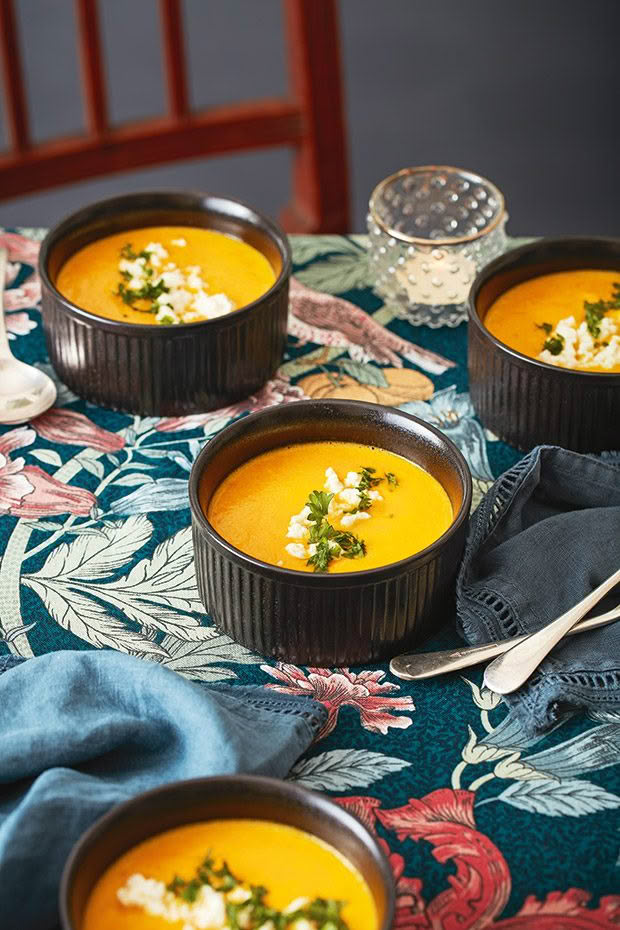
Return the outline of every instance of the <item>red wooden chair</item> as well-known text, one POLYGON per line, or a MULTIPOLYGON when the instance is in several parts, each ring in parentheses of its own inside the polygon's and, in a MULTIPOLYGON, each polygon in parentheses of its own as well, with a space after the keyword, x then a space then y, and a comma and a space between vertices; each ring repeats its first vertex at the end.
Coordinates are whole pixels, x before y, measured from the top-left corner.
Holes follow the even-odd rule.
POLYGON ((167 114, 161 118, 122 125, 109 124, 98 17, 97 0, 75 0, 80 46, 82 77, 87 128, 84 134, 34 144, 31 140, 13 0, 0 0, 0 55, 11 149, 0 155, 0 200, 100 175, 176 160, 275 146, 292 146, 295 152, 292 203, 283 211, 282 222, 290 232, 345 232, 348 228, 348 182, 336 0, 284 0, 291 92, 286 98, 259 99, 194 112, 189 108, 181 0, 159 0, 167 87, 167 114))

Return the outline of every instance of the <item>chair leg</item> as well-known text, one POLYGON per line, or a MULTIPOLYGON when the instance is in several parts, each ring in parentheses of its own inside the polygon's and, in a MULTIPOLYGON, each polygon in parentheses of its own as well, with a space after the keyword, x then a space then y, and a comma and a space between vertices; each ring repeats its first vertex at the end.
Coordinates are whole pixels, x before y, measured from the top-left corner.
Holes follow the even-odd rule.
POLYGON ((290 75, 292 92, 301 107, 304 123, 302 140, 294 152, 292 201, 280 216, 288 232, 349 232, 349 196, 347 155, 336 0, 284 0, 290 75))

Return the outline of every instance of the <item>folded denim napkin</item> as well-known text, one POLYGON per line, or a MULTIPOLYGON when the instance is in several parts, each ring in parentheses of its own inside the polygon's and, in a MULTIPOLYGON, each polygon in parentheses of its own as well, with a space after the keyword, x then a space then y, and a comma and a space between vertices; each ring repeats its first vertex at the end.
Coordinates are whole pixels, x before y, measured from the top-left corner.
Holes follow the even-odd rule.
MULTIPOLYGON (((536 631, 569 609, 620 567, 620 453, 607 453, 601 457, 582 455, 556 447, 538 446, 494 483, 473 515, 464 557, 457 582, 457 626, 470 644, 480 644, 536 631)), ((504 699, 529 735, 539 734, 554 726, 567 714, 578 709, 620 710, 620 621, 602 628, 564 639, 522 688, 504 699)), ((592 613, 602 613, 620 603, 620 585, 598 604, 592 613)))
POLYGON ((265 691, 260 686, 203 687, 153 663, 111 651, 64 651, 26 660, 0 656, 0 926, 25 930, 46 930, 57 922, 57 890, 62 869, 71 847, 84 830, 113 805, 143 791, 176 780, 226 773, 250 773, 284 777, 326 719, 325 709, 313 700, 265 691))

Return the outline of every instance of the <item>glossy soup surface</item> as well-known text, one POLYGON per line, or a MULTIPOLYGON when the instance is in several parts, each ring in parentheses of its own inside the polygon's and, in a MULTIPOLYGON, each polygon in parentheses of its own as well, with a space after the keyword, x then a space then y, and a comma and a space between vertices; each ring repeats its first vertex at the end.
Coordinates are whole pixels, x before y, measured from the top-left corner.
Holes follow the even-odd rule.
POLYGON ((283 909, 298 897, 333 898, 346 902, 341 915, 351 930, 377 930, 377 916, 373 898, 361 875, 332 847, 320 840, 292 827, 264 821, 239 819, 197 823, 164 832, 134 847, 109 867, 96 884, 90 896, 81 930, 181 930, 182 921, 169 922, 160 917, 146 914, 139 908, 123 906, 115 894, 131 874, 137 873, 169 883, 174 876, 191 877, 209 852, 219 862, 224 858, 233 874, 248 883, 265 886, 269 891, 265 901, 272 907, 283 909))
POLYGON ((155 322, 153 314, 128 307, 116 293, 120 279, 119 264, 121 249, 129 242, 137 254, 151 242, 161 243, 169 253, 168 260, 181 268, 199 266, 209 294, 224 293, 234 303, 234 309, 239 309, 257 299, 274 284, 275 274, 267 258, 255 248, 244 242, 219 232, 195 227, 160 226, 129 230, 94 241, 72 255, 61 268, 55 283, 60 292, 78 306, 100 316, 131 323, 151 324, 155 322), (174 240, 185 240, 186 246, 173 245, 174 240))
MULTIPOLYGON (((374 468, 377 477, 389 472, 397 476, 398 486, 392 487, 385 480, 376 487, 384 499, 372 503, 371 517, 349 528, 366 543, 366 555, 358 559, 337 559, 329 565, 329 573, 359 571, 388 564, 409 556, 429 545, 445 532, 453 521, 452 505, 442 485, 422 468, 400 456, 380 448, 345 442, 317 442, 293 445, 272 450, 250 460, 231 473, 215 491, 207 509, 208 519, 217 532, 238 549, 265 562, 303 571, 313 571, 304 560, 291 556, 283 547, 293 541, 286 536, 290 518, 302 510, 310 491, 324 488, 326 468, 332 467, 340 477, 363 466, 374 468)), ((333 523, 339 528, 340 524, 336 518, 333 523)))
MULTIPOLYGON (((594 303, 602 299, 607 300, 611 297, 614 282, 620 280, 620 270, 613 271, 587 269, 560 272, 540 276, 523 282, 509 289, 492 304, 484 319, 484 325, 495 337, 508 346, 532 358, 537 358, 543 347, 546 336, 541 324, 548 323, 554 328, 560 320, 573 316, 577 325, 581 324, 585 317, 584 300, 594 303)), ((608 315, 620 325, 620 311, 611 311, 608 315)), ((595 367, 588 370, 609 371, 600 367, 595 367)), ((611 370, 620 372, 620 365, 616 365, 611 370)))

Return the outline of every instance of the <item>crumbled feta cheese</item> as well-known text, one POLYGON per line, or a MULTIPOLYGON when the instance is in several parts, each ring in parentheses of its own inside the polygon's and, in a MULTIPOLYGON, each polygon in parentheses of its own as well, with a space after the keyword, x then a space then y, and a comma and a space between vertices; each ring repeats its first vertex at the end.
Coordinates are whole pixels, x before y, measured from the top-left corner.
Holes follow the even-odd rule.
POLYGON ((291 924, 290 923, 291 930, 316 930, 316 924, 303 917, 300 917, 291 924))
POLYGON ((375 501, 383 500, 383 499, 382 495, 377 491, 372 489, 367 492, 369 499, 375 501))
POLYGON ((146 260, 143 256, 132 260, 122 258, 119 262, 119 271, 128 273, 132 277, 139 278, 143 277, 145 273, 146 260))
POLYGON ((203 291, 199 291, 195 296, 193 300, 193 306, 197 312, 209 319, 212 319, 226 314, 233 310, 234 306, 228 297, 222 293, 209 296, 203 291))
POLYGON ((205 288, 205 283, 199 274, 192 273, 187 275, 186 280, 186 284, 188 288, 195 291, 199 291, 205 288))
POLYGON ((289 914, 306 907, 311 903, 310 898, 306 897, 299 897, 290 902, 290 904, 281 912, 285 915, 289 914))
POLYGON ((155 318, 158 324, 179 324, 179 318, 169 306, 162 306, 160 310, 157 313, 155 318))
POLYGON ((228 901, 236 904, 243 903, 251 898, 251 891, 239 885, 227 894, 228 901))
POLYGON ((561 352, 555 356, 545 348, 537 357, 546 363, 561 367, 586 369, 595 368, 611 369, 620 365, 620 325, 610 316, 603 317, 600 322, 600 334, 595 339, 589 331, 585 321, 578 326, 573 315, 559 321, 553 334, 561 336, 564 341, 561 352))
POLYGON ((328 467, 325 472, 325 481, 324 486, 327 491, 333 494, 337 494, 343 490, 343 485, 334 469, 332 467, 328 467))
POLYGON ((361 480, 361 475, 355 471, 351 471, 347 473, 344 484, 345 483, 346 487, 357 487, 361 480))
POLYGON ((184 238, 179 238, 177 239, 172 240, 171 244, 178 247, 184 247, 188 244, 184 238))
POLYGON ((359 505, 361 498, 360 491, 356 488, 345 488, 338 494, 341 501, 350 506, 355 507, 359 505))
POLYGON ((145 248, 145 251, 149 253, 149 259, 150 263, 154 269, 159 269, 164 259, 168 257, 168 253, 161 243, 150 242, 145 248))
POLYGON ((182 288, 178 288, 170 291, 167 295, 168 298, 167 303, 173 308, 176 313, 182 313, 188 308, 192 301, 192 296, 190 292, 182 288))
POLYGON ((286 551, 294 558, 303 559, 307 559, 307 552, 306 548, 303 544, 299 543, 290 543, 285 546, 286 551))
POLYGON ((184 930, 214 930, 226 927, 226 904, 224 895, 207 885, 201 885, 194 902, 186 902, 167 890, 163 882, 146 878, 139 873, 135 873, 127 879, 124 886, 117 890, 117 898, 122 905, 128 907, 139 907, 149 915, 161 917, 170 922, 185 920, 184 930))
POLYGON ((176 288, 182 288, 185 284, 185 277, 180 269, 175 269, 163 272, 160 279, 164 285, 172 291, 176 288))
POLYGON ((144 250, 150 254, 150 260, 153 264, 153 258, 156 257, 161 260, 168 258, 170 254, 160 242, 151 242, 146 245, 144 250))
MULTIPOLYGON (((223 293, 209 295, 207 283, 203 279, 200 266, 192 265, 182 269, 170 261, 164 262, 170 255, 161 243, 151 241, 144 250, 148 257, 141 256, 131 260, 122 257, 118 266, 127 282, 126 287, 133 291, 141 291, 147 284, 156 287, 160 284, 167 289, 155 299, 154 303, 162 308, 170 308, 178 318, 174 322, 194 322, 216 318, 234 310, 234 303, 223 293)), ((186 239, 175 239, 173 244, 186 246, 186 239)), ((164 320, 157 315, 158 322, 170 322, 167 314, 164 320)))
POLYGON ((359 521, 370 519, 371 515, 365 511, 359 511, 355 513, 344 514, 340 521, 342 526, 347 528, 359 521))
POLYGON ((309 535, 309 530, 307 526, 291 520, 287 533, 287 538, 298 539, 306 539, 309 535))

